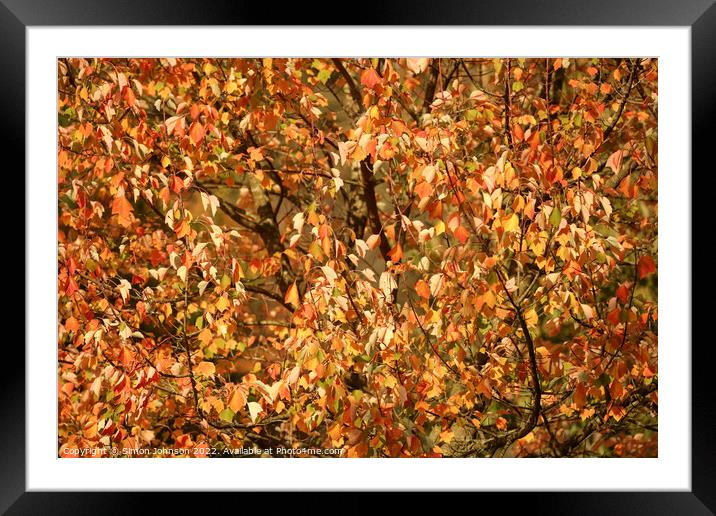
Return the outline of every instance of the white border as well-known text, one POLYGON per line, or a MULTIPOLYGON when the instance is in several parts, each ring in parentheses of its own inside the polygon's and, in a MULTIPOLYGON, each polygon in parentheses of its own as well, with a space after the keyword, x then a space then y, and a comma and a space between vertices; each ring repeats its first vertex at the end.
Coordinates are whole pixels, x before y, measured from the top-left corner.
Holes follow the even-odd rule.
POLYGON ((691 333, 690 308, 690 131, 690 28, 464 28, 188 28, 121 28, 27 27, 27 272, 27 490, 154 490, 321 489, 618 490, 690 490, 691 413, 690 382, 691 333), (97 459, 56 459, 56 368, 56 56, 84 56, 220 56, 562 56, 659 56, 659 152, 660 156, 659 215, 659 381, 659 459, 357 459, 323 460, 260 459, 229 460, 97 459))

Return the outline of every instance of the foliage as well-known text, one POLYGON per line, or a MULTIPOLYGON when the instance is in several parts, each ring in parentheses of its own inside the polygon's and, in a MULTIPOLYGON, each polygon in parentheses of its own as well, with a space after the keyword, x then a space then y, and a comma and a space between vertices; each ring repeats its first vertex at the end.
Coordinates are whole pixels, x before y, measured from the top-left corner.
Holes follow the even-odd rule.
POLYGON ((245 447, 343 448, 346 456, 657 456, 657 61, 653 59, 72 59, 58 60, 58 165, 59 455, 83 448, 176 448, 200 456, 245 447))

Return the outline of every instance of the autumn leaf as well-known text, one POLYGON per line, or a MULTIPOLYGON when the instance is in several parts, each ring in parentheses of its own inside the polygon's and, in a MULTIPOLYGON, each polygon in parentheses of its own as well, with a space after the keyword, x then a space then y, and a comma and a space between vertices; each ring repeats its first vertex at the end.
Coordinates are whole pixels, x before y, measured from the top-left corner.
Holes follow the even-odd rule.
POLYGON ((399 242, 389 251, 388 255, 389 255, 391 261, 396 263, 400 261, 401 260, 403 256, 403 252, 402 247, 399 242))
POLYGON ((343 457, 552 457, 657 457, 659 298, 657 277, 659 140, 659 58, 383 57, 330 58, 238 57, 91 58, 61 57, 57 64, 57 194, 56 371, 58 458, 79 450, 140 449, 148 455, 168 457, 162 450, 182 450, 189 456, 207 456, 210 449, 269 449, 275 442, 295 449, 294 456, 316 456, 300 451, 329 446, 343 457), (624 178, 634 164, 639 172, 624 178))
POLYGON ((561 216, 561 212, 560 208, 555 206, 552 210, 550 214, 549 221, 553 228, 558 228, 560 224, 562 219, 561 216))
POLYGON ((212 362, 202 361, 193 368, 193 372, 198 375, 204 377, 209 377, 215 374, 216 371, 215 366, 212 362))
POLYGON ((212 216, 215 216, 217 210, 220 205, 219 199, 214 195, 207 194, 206 192, 201 192, 201 196, 202 204, 204 210, 210 209, 212 216))
POLYGON ((233 392, 231 396, 228 404, 230 409, 235 413, 240 412, 246 405, 247 401, 243 391, 241 387, 237 387, 233 392))
POLYGON ((461 244, 465 244, 468 241, 469 237, 469 233, 465 227, 463 226, 458 226, 453 232, 453 233, 456 238, 461 244))
POLYGON ((122 193, 117 195, 114 199, 112 206, 112 214, 117 215, 119 224, 124 227, 128 227, 131 225, 133 208, 131 204, 122 193))
POLYGON ((255 423, 259 413, 263 412, 263 409, 259 403, 255 402, 249 402, 248 404, 248 408, 250 415, 250 416, 252 423, 255 423))
POLYGON ((514 213, 506 217, 502 222, 502 226, 505 232, 516 232, 519 228, 519 220, 518 216, 514 213))
POLYGON ((369 68, 362 72, 360 80, 361 84, 362 84, 370 89, 372 89, 382 80, 374 68, 369 68))
POLYGON ((420 296, 425 299, 429 299, 430 295, 430 288, 424 280, 421 279, 416 282, 415 286, 415 290, 418 294, 420 296))
POLYGON ((656 265, 654 261, 649 255, 644 255, 639 258, 637 269, 640 280, 647 276, 656 272, 656 265))
POLYGON ((415 74, 418 74, 427 69, 429 62, 429 58, 406 58, 406 65, 408 69, 415 74))
POLYGON ((579 409, 583 408, 586 402, 586 390, 584 384, 580 382, 574 391, 573 400, 577 408, 579 409))
POLYGON ((189 134, 192 142, 197 145, 204 139, 205 133, 205 129, 203 125, 198 121, 194 121, 191 125, 189 130, 189 134))
POLYGON ((611 168, 614 173, 618 173, 620 170, 622 162, 624 151, 620 149, 611 154, 607 160, 606 165, 607 167, 611 168))
POLYGON ((285 295, 284 302, 293 306, 297 309, 300 305, 300 302, 298 290, 295 282, 293 282, 287 291, 285 295))
POLYGON ((72 317, 69 317, 65 322, 65 326, 66 330, 71 331, 77 331, 79 328, 79 324, 76 318, 72 317))

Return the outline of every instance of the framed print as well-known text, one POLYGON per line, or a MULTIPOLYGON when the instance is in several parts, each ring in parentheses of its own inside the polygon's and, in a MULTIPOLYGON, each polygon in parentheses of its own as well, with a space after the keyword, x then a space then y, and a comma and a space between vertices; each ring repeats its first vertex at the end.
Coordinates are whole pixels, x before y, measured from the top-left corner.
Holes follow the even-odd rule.
POLYGON ((26 346, 23 367, 17 351, 5 394, 3 509, 14 515, 83 505, 89 512, 122 506, 126 491, 527 491, 551 511, 712 514, 714 450, 709 438, 710 390, 705 384, 711 349, 691 336, 691 159, 709 150, 715 7, 696 0, 678 8, 638 2, 497 6, 385 7, 383 26, 319 25, 304 12, 271 21, 303 24, 265 26, 255 4, 191 6, 65 4, 4 2, 2 18, 8 148, 26 148, 26 346))

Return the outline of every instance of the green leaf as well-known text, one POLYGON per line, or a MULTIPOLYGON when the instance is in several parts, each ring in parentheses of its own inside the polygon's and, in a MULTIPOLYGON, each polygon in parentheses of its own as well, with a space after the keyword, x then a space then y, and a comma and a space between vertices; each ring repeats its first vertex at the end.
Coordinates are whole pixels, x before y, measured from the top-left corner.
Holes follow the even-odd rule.
POLYGON ((549 218, 549 221, 554 228, 558 227, 561 221, 561 211, 559 207, 555 206, 552 211, 549 218))
POLYGON ((318 74, 318 79, 319 79, 321 83, 326 84, 331 75, 331 71, 323 69, 325 70, 321 70, 318 74))
POLYGON ((520 81, 515 81, 512 86, 512 89, 514 93, 516 93, 522 90, 524 87, 523 83, 520 81))
POLYGON ((233 423, 234 413, 230 408, 225 408, 221 413, 219 416, 221 420, 222 420, 228 423, 233 423))

